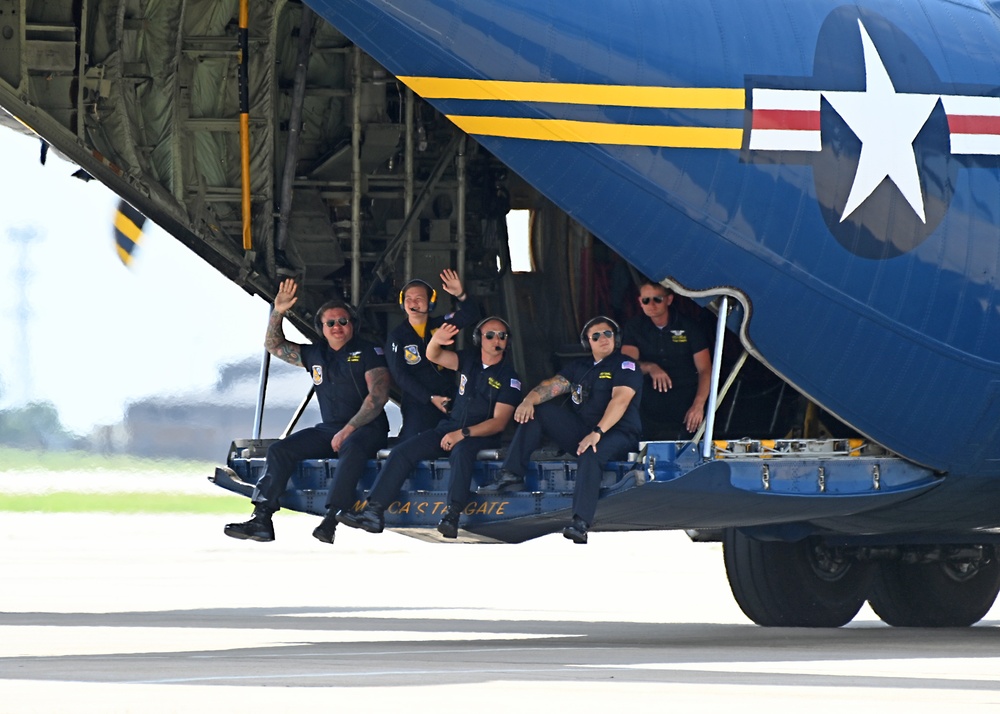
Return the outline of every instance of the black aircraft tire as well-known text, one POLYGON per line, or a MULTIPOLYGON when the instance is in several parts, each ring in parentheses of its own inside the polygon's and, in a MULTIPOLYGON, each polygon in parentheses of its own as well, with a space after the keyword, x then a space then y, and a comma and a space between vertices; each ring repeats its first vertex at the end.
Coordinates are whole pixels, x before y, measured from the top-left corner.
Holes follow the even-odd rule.
POLYGON ((808 539, 793 543, 756 541, 733 529, 726 529, 724 541, 724 560, 730 586, 737 603, 746 616, 758 625, 773 627, 839 627, 851 621, 865 602, 871 577, 870 565, 848 560, 835 560, 832 553, 817 548, 814 540, 808 539))
POLYGON ((882 621, 894 627, 968 627, 982 619, 992 607, 1000 590, 1000 563, 994 557, 972 571, 964 571, 950 563, 907 564, 892 562, 879 564, 870 593, 869 604, 882 621))

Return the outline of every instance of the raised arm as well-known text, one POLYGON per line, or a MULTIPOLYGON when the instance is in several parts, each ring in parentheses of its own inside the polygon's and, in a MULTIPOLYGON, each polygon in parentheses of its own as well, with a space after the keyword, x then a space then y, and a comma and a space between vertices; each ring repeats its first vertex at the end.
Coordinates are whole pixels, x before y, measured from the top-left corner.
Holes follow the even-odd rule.
POLYGON ((269 319, 265 339, 265 348, 273 356, 295 366, 302 367, 301 345, 288 341, 283 332, 283 321, 284 315, 297 301, 297 285, 293 279, 286 279, 280 284, 269 319))
POLYGON ((444 349, 445 346, 454 344, 455 338, 459 332, 459 328, 448 323, 443 323, 432 336, 426 348, 426 357, 433 363, 445 368, 455 371, 459 366, 459 357, 454 351, 444 349))

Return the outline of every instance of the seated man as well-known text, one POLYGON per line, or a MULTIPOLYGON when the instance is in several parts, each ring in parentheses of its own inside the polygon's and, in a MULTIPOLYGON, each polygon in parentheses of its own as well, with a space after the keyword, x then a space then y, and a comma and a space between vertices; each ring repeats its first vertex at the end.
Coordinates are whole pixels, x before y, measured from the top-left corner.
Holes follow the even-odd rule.
POLYGON ((623 354, 636 360, 644 377, 644 386, 640 406, 644 439, 649 440, 684 440, 697 430, 704 419, 711 378, 711 358, 708 339, 699 324, 671 307, 674 299, 674 292, 647 279, 641 286, 639 299, 644 315, 635 317, 625 324, 621 350, 623 354))
POLYGON ((388 397, 389 375, 381 347, 354 336, 354 315, 346 304, 338 300, 326 302, 316 311, 316 325, 325 338, 325 343, 302 345, 288 341, 284 336, 282 324, 284 314, 297 302, 295 281, 289 279, 281 282, 268 324, 265 346, 270 354, 291 364, 303 367, 311 373, 323 422, 314 427, 303 429, 275 442, 268 448, 265 469, 253 492, 254 513, 248 522, 226 525, 224 531, 229 537, 266 542, 275 540, 271 514, 279 509, 279 499, 300 460, 338 457, 333 486, 327 501, 328 515, 312 534, 319 540, 332 544, 336 522, 331 514, 351 503, 367 462, 387 442, 388 422, 384 409, 388 397))
POLYGON ((435 426, 447 415, 447 406, 454 396, 454 373, 426 360, 426 346, 434 332, 445 322, 461 328, 474 324, 480 317, 474 300, 468 299, 460 278, 454 270, 446 269, 441 272, 442 289, 458 300, 458 311, 435 317, 431 316, 437 300, 437 293, 429 283, 419 279, 409 280, 400 292, 399 303, 408 318, 392 330, 386 345, 386 356, 390 373, 401 392, 400 406, 403 422, 398 438, 398 444, 435 426))
POLYGON ((460 515, 469 500, 473 469, 478 450, 499 447, 501 434, 509 422, 521 392, 521 384, 506 354, 507 341, 510 336, 509 325, 498 317, 488 317, 476 326, 473 341, 476 347, 459 353, 445 350, 445 346, 453 344, 459 328, 446 323, 435 332, 427 346, 426 354, 429 361, 460 373, 459 388, 451 414, 436 427, 395 446, 382 468, 369 496, 365 509, 359 513, 344 509, 336 517, 340 523, 376 534, 384 529, 383 513, 419 461, 433 459, 448 453, 451 469, 447 508, 437 528, 447 538, 457 538, 460 515))
POLYGON ((642 391, 642 376, 633 360, 622 355, 619 349, 620 332, 617 322, 599 315, 586 323, 581 334, 581 343, 592 351, 592 356, 575 360, 530 391, 515 411, 514 418, 520 424, 496 482, 479 489, 479 493, 498 493, 523 488, 524 476, 532 452, 540 447, 544 436, 549 436, 563 451, 577 455, 577 467, 571 524, 562 530, 565 537, 579 544, 587 543, 587 533, 596 511, 604 463, 625 458, 629 452, 637 448, 641 427, 637 397, 642 391), (554 397, 570 393, 572 399, 549 404, 554 397))

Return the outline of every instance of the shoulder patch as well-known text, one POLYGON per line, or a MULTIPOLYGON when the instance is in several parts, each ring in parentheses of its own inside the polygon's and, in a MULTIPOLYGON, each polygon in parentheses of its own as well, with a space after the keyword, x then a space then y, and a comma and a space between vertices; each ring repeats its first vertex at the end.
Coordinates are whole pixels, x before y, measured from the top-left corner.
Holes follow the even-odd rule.
POLYGON ((635 362, 630 360, 626 360, 622 362, 621 367, 623 369, 635 371, 636 367, 635 362))
POLYGON ((450 320, 454 317, 456 313, 454 312, 450 312, 445 315, 444 315, 443 319, 444 321, 448 321, 450 320))
POLYGON ((384 356, 384 351, 382 347, 378 346, 374 347, 376 355, 384 356))
POLYGON ((323 380, 323 370, 322 365, 314 365, 311 370, 311 374, 314 385, 318 385, 322 384, 323 380))
POLYGON ((510 387, 517 390, 521 391, 521 382, 517 379, 511 379, 510 382, 510 387))

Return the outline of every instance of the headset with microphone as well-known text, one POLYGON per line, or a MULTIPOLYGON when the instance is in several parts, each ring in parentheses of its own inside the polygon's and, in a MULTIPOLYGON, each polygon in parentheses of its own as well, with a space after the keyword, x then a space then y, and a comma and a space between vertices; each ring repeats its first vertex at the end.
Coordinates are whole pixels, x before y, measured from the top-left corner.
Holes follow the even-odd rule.
MULTIPOLYGON (((511 331, 509 323, 501 317, 493 315, 485 318, 476 325, 472 337, 473 346, 479 347, 482 342, 481 328, 487 323, 494 320, 502 323, 507 334, 507 339, 511 340, 511 331)), ((504 351, 505 347, 497 345, 497 351, 504 351)))
POLYGON ((415 278, 407 282, 400 291, 398 301, 400 307, 404 312, 408 312, 404 303, 405 293, 411 287, 419 285, 426 289, 428 300, 428 307, 426 314, 433 312, 435 308, 437 300, 437 292, 429 283, 419 278, 415 278))
POLYGON ((616 350, 620 348, 622 339, 621 331, 617 322, 607 316, 599 315, 588 321, 584 326, 580 334, 580 341, 583 348, 590 351, 590 337, 588 333, 595 324, 601 323, 605 323, 611 326, 614 336, 614 346, 616 350))

